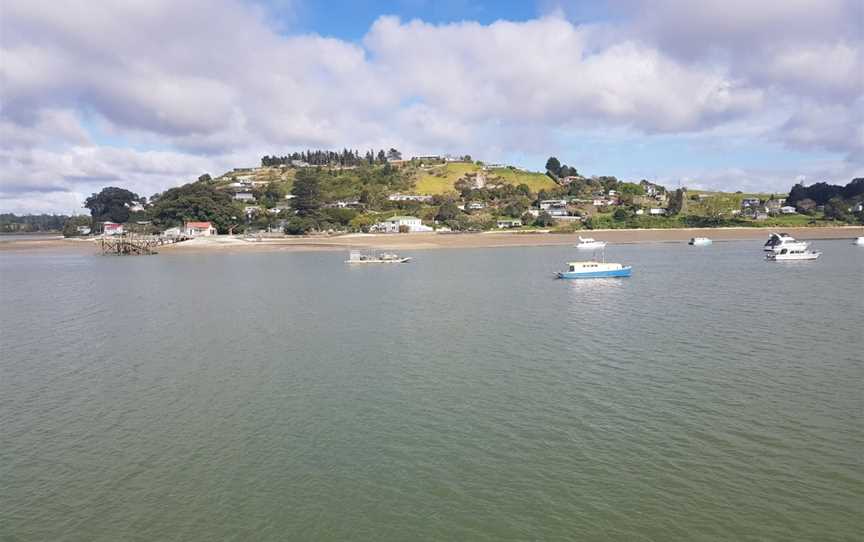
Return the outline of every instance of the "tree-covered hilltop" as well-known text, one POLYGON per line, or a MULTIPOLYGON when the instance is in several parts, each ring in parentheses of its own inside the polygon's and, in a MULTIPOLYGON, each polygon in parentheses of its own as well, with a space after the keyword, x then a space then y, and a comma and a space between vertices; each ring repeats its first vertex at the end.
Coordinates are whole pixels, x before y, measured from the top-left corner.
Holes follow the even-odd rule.
POLYGON ((396 148, 391 148, 387 151, 381 150, 367 150, 363 156, 356 150, 343 149, 342 151, 316 150, 310 150, 279 156, 264 155, 261 160, 261 166, 266 167, 300 165, 325 166, 333 165, 344 166, 358 166, 362 164, 371 165, 401 160, 402 154, 396 148))

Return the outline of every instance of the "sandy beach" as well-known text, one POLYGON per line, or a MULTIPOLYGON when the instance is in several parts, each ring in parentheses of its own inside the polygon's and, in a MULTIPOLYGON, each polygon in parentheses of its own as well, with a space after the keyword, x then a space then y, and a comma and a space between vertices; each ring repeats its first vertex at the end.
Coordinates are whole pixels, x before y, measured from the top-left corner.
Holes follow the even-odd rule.
MULTIPOLYGON (((592 230, 573 234, 501 232, 468 233, 464 234, 350 234, 329 236, 277 237, 248 240, 242 237, 217 236, 199 238, 158 249, 162 253, 185 253, 218 252, 232 253, 282 251, 346 250, 352 248, 375 248, 395 250, 418 250, 452 248, 479 248, 570 245, 577 243, 579 235, 603 240, 613 244, 672 242, 685 242, 692 237, 705 236, 719 242, 737 240, 764 240, 772 230, 767 228, 709 228, 705 229, 640 229, 592 230)), ((11 239, 0 242, 0 252, 64 250, 90 252, 99 252, 96 239, 72 239, 50 238, 42 240, 26 239, 19 240, 11 239)), ((830 239, 851 239, 864 234, 864 227, 856 226, 839 227, 786 228, 782 230, 797 238, 809 240, 830 239)))

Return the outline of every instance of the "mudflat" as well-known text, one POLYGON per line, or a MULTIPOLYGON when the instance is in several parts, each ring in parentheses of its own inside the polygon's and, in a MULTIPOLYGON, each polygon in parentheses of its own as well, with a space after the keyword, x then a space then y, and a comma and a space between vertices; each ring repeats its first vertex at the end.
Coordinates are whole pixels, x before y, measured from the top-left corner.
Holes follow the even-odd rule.
MULTIPOLYGON (((224 235, 199 238, 174 245, 160 247, 159 251, 165 253, 206 252, 217 251, 226 252, 343 250, 351 248, 373 248, 407 250, 416 250, 450 248, 492 248, 496 247, 569 245, 577 243, 579 235, 606 241, 612 244, 671 242, 685 242, 692 237, 702 236, 717 241, 748 240, 763 240, 773 230, 766 228, 684 228, 680 229, 632 229, 592 230, 569 234, 541 232, 428 233, 406 234, 350 234, 248 238, 224 235)), ((0 252, 59 250, 98 251, 98 242, 94 239, 65 239, 51 238, 43 240, 6 240, 0 244, 0 252)), ((864 234, 864 227, 855 226, 782 228, 796 238, 808 240, 825 239, 851 239, 864 234)))

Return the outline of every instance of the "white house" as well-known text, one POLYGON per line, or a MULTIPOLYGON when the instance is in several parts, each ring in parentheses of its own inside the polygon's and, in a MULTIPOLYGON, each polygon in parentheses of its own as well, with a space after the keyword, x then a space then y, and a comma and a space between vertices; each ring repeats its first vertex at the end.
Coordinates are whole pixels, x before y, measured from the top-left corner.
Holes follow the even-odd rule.
POLYGON ((402 226, 406 227, 410 233, 427 232, 433 231, 432 227, 425 226, 419 218, 410 216, 395 216, 378 223, 373 226, 373 231, 388 233, 399 233, 402 226))
POLYGON ((396 193, 388 196, 388 200, 391 201, 402 202, 407 201, 428 202, 432 200, 432 196, 428 195, 402 194, 396 193))
POLYGON ((497 219, 497 226, 499 229, 519 227, 523 225, 521 219, 497 219))
POLYGON ((239 192, 234 195, 234 199, 240 201, 254 201, 254 196, 255 195, 250 192, 239 192))
POLYGON ((183 233, 191 237, 210 236, 218 234, 216 228, 208 221, 206 222, 185 222, 183 229, 183 233))
POLYGON ((88 226, 77 226, 76 230, 78 234, 83 235, 89 235, 92 229, 88 226))
POLYGON ((649 211, 649 215, 657 216, 661 216, 666 214, 666 209, 662 208, 650 208, 649 211))
POLYGON ((568 214, 566 207, 567 205, 567 200, 543 200, 539 203, 540 210, 545 211, 552 216, 567 216, 568 214))
POLYGON ((178 237, 183 234, 181 228, 177 227, 171 227, 173 228, 166 229, 162 234, 163 236, 170 237, 178 237))
POLYGON ((779 209, 782 214, 795 214, 797 209, 793 206, 783 206, 779 209))

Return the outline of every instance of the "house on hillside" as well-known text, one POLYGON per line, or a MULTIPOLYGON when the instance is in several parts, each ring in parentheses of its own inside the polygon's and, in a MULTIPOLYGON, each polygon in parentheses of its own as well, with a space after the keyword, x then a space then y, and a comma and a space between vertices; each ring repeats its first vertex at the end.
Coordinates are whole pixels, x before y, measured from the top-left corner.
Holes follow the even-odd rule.
POLYGON ((662 216, 666 214, 666 209, 662 208, 650 208, 648 212, 649 212, 649 215, 654 216, 662 216))
POLYGON ((371 231, 385 233, 400 233, 401 230, 406 229, 410 233, 430 232, 434 230, 430 227, 423 225, 421 219, 411 216, 396 216, 387 219, 372 226, 371 231))
POLYGON ((496 222, 498 228, 500 229, 521 227, 523 224, 521 219, 498 219, 496 222))
POLYGON ((795 207, 793 206, 789 206, 783 205, 779 210, 781 214, 794 214, 797 212, 795 207))
POLYGON ((566 186, 574 182, 581 180, 582 178, 578 176, 567 176, 563 177, 559 177, 559 183, 566 186))
POLYGON ((216 229, 209 220, 202 222, 185 222, 182 234, 192 237, 197 237, 212 236, 218 234, 216 229))
POLYGON ((250 192, 237 192, 234 196, 234 200, 241 201, 254 201, 255 199, 254 194, 250 192))
POLYGON ((762 201, 758 198, 743 198, 741 202, 741 208, 744 209, 752 207, 758 207, 762 201))
POLYGON ((779 213, 781 208, 785 205, 785 199, 770 199, 765 203, 765 207, 769 213, 779 213))
POLYGON ((549 215, 559 217, 568 215, 567 206, 567 200, 541 200, 539 206, 541 211, 546 211, 549 215))
POLYGON ((408 194, 403 194, 395 193, 388 196, 388 201, 403 202, 409 201, 424 202, 428 202, 432 201, 432 196, 428 195, 408 194))
POLYGON ((665 194, 665 188, 659 185, 650 182, 646 180, 644 180, 639 183, 645 192, 646 195, 650 197, 656 197, 661 194, 665 194))
POLYGON ((103 230, 103 235, 109 236, 116 235, 121 235, 125 233, 123 224, 116 223, 109 221, 102 222, 103 230))

